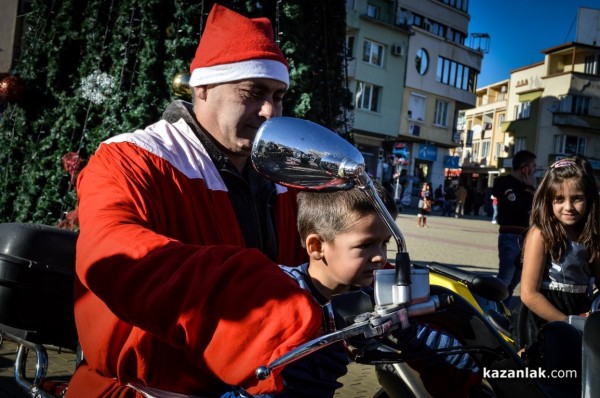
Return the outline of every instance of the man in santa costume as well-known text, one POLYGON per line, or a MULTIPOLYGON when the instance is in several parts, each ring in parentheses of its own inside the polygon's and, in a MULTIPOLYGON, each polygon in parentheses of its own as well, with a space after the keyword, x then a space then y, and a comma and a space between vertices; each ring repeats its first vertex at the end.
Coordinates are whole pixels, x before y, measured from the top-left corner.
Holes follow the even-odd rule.
POLYGON ((141 130, 116 136, 102 143, 78 179, 80 234, 77 245, 76 324, 85 359, 71 380, 67 397, 142 397, 141 390, 158 397, 169 392, 195 396, 219 396, 230 386, 240 386, 254 394, 282 389, 281 368, 265 381, 258 381, 253 371, 315 336, 321 325, 321 311, 311 297, 279 269, 278 264, 298 265, 306 260, 296 230, 295 194, 259 176, 250 165, 249 156, 256 131, 265 120, 282 115, 282 100, 289 83, 288 64, 274 41, 271 23, 265 18, 249 19, 216 4, 210 13, 191 68, 192 104, 176 100, 166 109, 161 120, 141 130))

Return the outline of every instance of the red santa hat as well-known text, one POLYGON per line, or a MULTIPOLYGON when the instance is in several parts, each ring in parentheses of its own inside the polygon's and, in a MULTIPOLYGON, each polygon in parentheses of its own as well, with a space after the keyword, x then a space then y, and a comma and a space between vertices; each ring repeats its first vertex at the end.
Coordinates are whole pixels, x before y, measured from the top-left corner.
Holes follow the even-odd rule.
POLYGON ((194 86, 229 82, 252 78, 268 78, 280 81, 289 86, 288 65, 280 49, 274 40, 272 25, 267 18, 260 18, 250 19, 215 3, 208 17, 207 22, 195 55, 190 67, 191 75, 189 85, 194 86))

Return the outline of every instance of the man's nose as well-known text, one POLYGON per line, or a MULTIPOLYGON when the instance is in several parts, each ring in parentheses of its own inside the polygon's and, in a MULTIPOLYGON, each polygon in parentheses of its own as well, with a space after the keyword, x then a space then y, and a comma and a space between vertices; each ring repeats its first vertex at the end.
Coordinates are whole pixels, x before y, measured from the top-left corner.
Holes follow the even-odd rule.
POLYGON ((265 100, 262 105, 260 111, 260 116, 264 117, 267 119, 269 119, 277 115, 274 113, 276 112, 275 107, 273 100, 265 100))

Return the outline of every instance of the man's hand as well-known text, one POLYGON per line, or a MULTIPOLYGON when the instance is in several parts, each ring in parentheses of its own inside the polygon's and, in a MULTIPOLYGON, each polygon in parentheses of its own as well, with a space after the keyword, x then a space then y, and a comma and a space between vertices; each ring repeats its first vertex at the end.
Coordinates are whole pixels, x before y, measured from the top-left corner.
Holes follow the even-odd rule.
POLYGON ((533 188, 531 189, 535 189, 535 177, 534 172, 536 171, 527 166, 526 166, 522 168, 521 169, 522 181, 524 185, 533 188))

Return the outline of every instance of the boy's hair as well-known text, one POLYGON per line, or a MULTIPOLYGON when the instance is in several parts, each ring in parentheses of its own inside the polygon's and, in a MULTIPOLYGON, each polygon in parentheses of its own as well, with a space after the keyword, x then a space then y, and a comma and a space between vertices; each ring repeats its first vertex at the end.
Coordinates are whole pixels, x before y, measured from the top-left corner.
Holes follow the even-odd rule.
POLYGON ((521 150, 514 155, 512 160, 512 164, 513 170, 518 170, 522 167, 526 165, 534 160, 536 160, 537 156, 534 153, 527 150, 521 150))
POLYGON ((557 261, 566 253, 568 246, 568 240, 562 224, 555 217, 553 211, 553 202, 560 190, 563 182, 570 179, 574 179, 576 187, 584 193, 587 205, 585 214, 577 227, 580 232, 579 243, 586 245, 590 258, 590 263, 600 259, 600 202, 597 184, 591 166, 588 161, 581 157, 575 157, 558 160, 548 168, 534 197, 530 220, 530 224, 539 228, 543 236, 552 259, 557 261))
MULTIPOLYGON (((298 210, 297 225, 303 248, 307 236, 312 233, 318 234, 325 242, 332 242, 338 235, 346 232, 361 218, 376 211, 366 194, 356 186, 348 190, 327 192, 302 191, 297 194, 298 210)), ((396 205, 388 192, 379 184, 374 181, 375 190, 394 219, 398 213, 396 205)))

